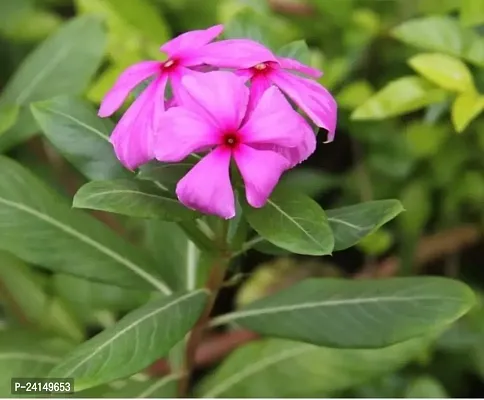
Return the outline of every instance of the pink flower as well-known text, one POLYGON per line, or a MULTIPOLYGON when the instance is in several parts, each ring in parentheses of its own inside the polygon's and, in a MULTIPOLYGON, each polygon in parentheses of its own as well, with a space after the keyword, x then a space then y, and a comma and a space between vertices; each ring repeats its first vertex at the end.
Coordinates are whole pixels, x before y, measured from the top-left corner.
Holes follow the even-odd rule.
POLYGON ((313 80, 301 76, 292 72, 303 74, 315 78, 322 76, 322 72, 289 58, 277 57, 269 50, 259 43, 245 39, 230 39, 208 44, 204 50, 204 62, 222 68, 232 68, 237 69, 237 73, 251 80, 251 107, 256 103, 265 90, 273 84, 277 86, 299 106, 317 126, 326 129, 328 133, 328 143, 334 139, 337 115, 337 105, 333 97, 324 87, 313 80))
POLYGON ((133 169, 154 158, 153 151, 153 133, 158 127, 159 116, 165 111, 164 92, 169 79, 175 96, 179 96, 179 92, 182 88, 181 81, 182 77, 192 72, 189 68, 201 66, 204 46, 217 37, 223 30, 222 24, 203 30, 197 30, 185 33, 175 38, 161 46, 160 50, 168 55, 168 60, 163 62, 155 61, 146 61, 135 64, 125 70, 104 98, 101 104, 98 115, 102 117, 107 117, 113 114, 123 103, 131 91, 140 83, 149 78, 154 78, 142 93, 133 103, 120 120, 113 132, 110 139, 119 160, 129 169, 133 169))
POLYGON ((244 182, 247 201, 252 207, 262 207, 276 185, 282 173, 305 159, 315 150, 316 142, 315 136, 306 122, 298 113, 294 111, 281 92, 273 86, 264 92, 255 107, 248 116, 249 89, 243 84, 246 80, 230 72, 218 71, 193 76, 189 75, 182 78, 182 82, 186 89, 186 93, 180 106, 169 109, 161 117, 162 130, 156 133, 155 157, 161 162, 179 162, 193 152, 210 150, 178 183, 176 190, 179 200, 188 207, 229 219, 235 216, 235 205, 234 194, 230 178, 230 162, 233 157, 244 182))

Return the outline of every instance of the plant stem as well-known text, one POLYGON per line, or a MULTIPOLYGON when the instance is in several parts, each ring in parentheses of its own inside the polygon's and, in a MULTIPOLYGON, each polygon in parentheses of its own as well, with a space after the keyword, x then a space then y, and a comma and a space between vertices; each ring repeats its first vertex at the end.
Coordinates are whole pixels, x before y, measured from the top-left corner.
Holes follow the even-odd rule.
POLYGON ((218 292, 223 285, 226 269, 230 259, 230 255, 227 250, 227 241, 228 221, 222 221, 221 229, 217 238, 219 254, 216 258, 205 286, 210 292, 205 309, 189 335, 185 350, 185 358, 183 368, 183 374, 179 382, 179 397, 185 398, 188 397, 188 393, 191 376, 195 361, 196 351, 202 340, 204 332, 209 323, 210 317, 218 292))

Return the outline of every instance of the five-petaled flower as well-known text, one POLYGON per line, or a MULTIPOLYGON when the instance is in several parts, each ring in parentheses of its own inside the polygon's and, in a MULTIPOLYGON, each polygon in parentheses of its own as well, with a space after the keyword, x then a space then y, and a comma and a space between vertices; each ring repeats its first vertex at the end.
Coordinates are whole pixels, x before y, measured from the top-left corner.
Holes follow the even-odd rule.
POLYGON ((169 79, 176 100, 182 87, 181 82, 182 77, 191 73, 193 68, 201 66, 204 47, 221 33, 223 29, 222 24, 203 30, 197 30, 184 33, 161 46, 160 50, 168 55, 168 60, 163 62, 157 61, 144 61, 127 68, 120 76, 114 85, 104 98, 98 114, 102 117, 107 117, 113 114, 123 103, 131 91, 139 84, 149 78, 153 78, 147 87, 133 103, 120 120, 113 132, 110 139, 119 160, 129 169, 133 169, 153 158, 153 132, 158 129, 159 117, 169 105, 165 103, 165 89, 169 79))
POLYGON ((328 131, 328 141, 332 141, 335 133, 337 113, 337 105, 331 94, 321 85, 315 81, 293 73, 294 72, 306 75, 315 78, 322 76, 322 72, 289 58, 277 57, 269 50, 259 43, 246 39, 224 40, 208 44, 204 49, 204 62, 219 67, 237 69, 236 73, 251 80, 251 107, 255 105, 266 89, 272 85, 276 85, 303 110, 316 125, 328 131))
POLYGON ((230 72, 219 71, 205 73, 198 76, 189 75, 182 78, 182 83, 185 88, 181 106, 171 108, 161 115, 160 128, 156 135, 155 155, 158 160, 164 162, 179 162, 194 152, 210 150, 178 183, 176 190, 179 200, 188 207, 228 219, 235 215, 235 199, 230 177, 230 162, 233 157, 243 180, 248 203, 254 207, 263 207, 283 172, 304 160, 315 150, 316 142, 315 135, 304 119, 294 111, 281 92, 275 87, 268 88, 260 97, 258 102, 248 115, 249 89, 245 84, 246 79, 230 72))

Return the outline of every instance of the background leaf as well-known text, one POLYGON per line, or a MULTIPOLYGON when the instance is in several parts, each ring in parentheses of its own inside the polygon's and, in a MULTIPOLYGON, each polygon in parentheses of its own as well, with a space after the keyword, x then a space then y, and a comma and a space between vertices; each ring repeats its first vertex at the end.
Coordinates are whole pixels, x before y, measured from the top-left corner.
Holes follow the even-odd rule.
POLYGON ((471 30, 461 27, 455 19, 445 16, 432 16, 428 17, 415 19, 404 22, 392 30, 392 34, 395 38, 407 44, 424 49, 440 52, 463 58, 470 62, 479 66, 484 66, 484 39, 471 30))
POLYGON ((217 318, 214 323, 229 322, 233 321, 260 334, 333 347, 356 348, 370 348, 386 346, 430 333, 454 321, 468 311, 475 301, 474 295, 468 287, 460 282, 442 278, 398 278, 375 281, 353 281, 338 279, 318 279, 314 278, 305 280, 277 293, 252 303, 239 310, 217 318))
POLYGON ((459 95, 455 100, 452 106, 451 113, 452 120, 454 127, 457 132, 463 132, 472 121, 474 119, 484 110, 484 97, 474 92, 467 92, 459 95))
POLYGON ((311 65, 311 54, 307 44, 304 40, 298 40, 290 43, 280 48, 277 52, 278 56, 285 57, 295 59, 299 61, 304 64, 311 65))
POLYGON ((427 81, 421 78, 414 76, 406 76, 392 81, 362 104, 351 114, 351 118, 357 120, 380 120, 408 113, 419 109, 430 104, 437 103, 443 100, 445 96, 444 92, 427 81))
POLYGON ((1 100, 11 103, 24 104, 64 94, 76 94, 81 92, 85 87, 98 67, 103 56, 106 42, 106 37, 100 20, 92 16, 84 16, 72 20, 66 24, 31 53, 9 81, 2 94, 1 100))
POLYGON ((398 200, 377 200, 331 210, 327 210, 327 217, 333 232, 335 242, 334 249, 336 251, 344 250, 358 243, 361 239, 370 234, 389 221, 394 218, 404 210, 401 204, 398 200))
POLYGON ((203 310, 207 297, 207 291, 199 290, 183 294, 176 294, 151 302, 127 315, 115 325, 96 336, 75 349, 58 365, 50 373, 51 377, 75 377, 75 390, 82 390, 133 374, 148 366, 157 359, 165 355, 175 344, 179 342, 195 323, 203 310))
POLYGON ((320 347, 302 343, 275 339, 267 339, 251 343, 234 351, 214 373, 203 381, 200 390, 201 395, 206 398, 225 397, 251 398, 258 397, 269 398, 326 397, 338 390, 346 389, 378 375, 391 371, 403 365, 420 353, 426 347, 426 341, 422 339, 410 341, 382 349, 362 350, 345 350, 320 347))
POLYGON ((334 242, 333 236, 324 212, 316 202, 307 196, 282 188, 276 188, 264 207, 259 209, 253 208, 243 202, 244 213, 250 225, 264 238, 275 245, 299 254, 318 255, 330 254, 333 248, 334 242))
POLYGON ((20 109, 18 105, 12 104, 3 104, 0 108, 0 135, 9 129, 16 122, 20 109))
POLYGON ((480 0, 460 0, 461 4, 460 9, 460 20, 463 25, 468 26, 472 26, 482 24, 484 21, 484 3, 480 0))
POLYGON ((437 53, 426 53, 419 54, 411 58, 408 62, 411 67, 417 72, 430 81, 447 90, 462 92, 471 90, 474 88, 472 75, 467 67, 463 62, 456 58, 445 54, 437 53))
POLYGON ((107 398, 177 398, 178 382, 180 375, 178 374, 171 374, 158 379, 152 379, 144 381, 136 381, 132 379, 125 384, 122 388, 106 393, 104 397, 107 398))
POLYGON ((115 156, 113 148, 109 141, 109 137, 115 125, 108 119, 102 119, 97 116, 92 106, 85 102, 76 98, 64 96, 32 104, 32 112, 38 124, 48 139, 59 151, 63 156, 87 177, 92 180, 100 180, 126 177, 130 175, 129 171, 125 170, 115 156))
POLYGON ((70 208, 63 199, 51 192, 39 181, 21 166, 5 157, 0 157, 0 224, 0 248, 7 250, 23 259, 58 272, 62 272, 127 287, 153 287, 166 293, 170 292, 166 284, 157 277, 152 259, 120 238, 106 226, 88 216, 70 208))

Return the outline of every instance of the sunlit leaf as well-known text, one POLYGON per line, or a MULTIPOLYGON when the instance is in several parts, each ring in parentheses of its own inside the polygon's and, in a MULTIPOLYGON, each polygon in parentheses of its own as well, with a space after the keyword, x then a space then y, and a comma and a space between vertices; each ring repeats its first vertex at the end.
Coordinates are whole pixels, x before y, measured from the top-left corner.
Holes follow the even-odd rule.
POLYGON ((484 23, 484 2, 481 0, 460 0, 460 20, 463 25, 467 26, 471 26, 478 25, 484 23))
POLYGON ((484 96, 472 91, 460 94, 454 101, 451 111, 452 120, 454 127, 457 132, 463 132, 466 128, 484 109, 484 96))
POLYGON ((441 102, 445 97, 445 93, 442 89, 438 88, 429 82, 419 77, 413 76, 406 76, 390 82, 384 87, 361 105, 352 113, 351 118, 357 120, 380 120, 408 113, 419 109, 431 104, 441 102))
POLYGON ((472 63, 480 66, 484 66, 484 38, 480 37, 477 33, 469 29, 463 27, 453 18, 446 16, 432 16, 410 20, 405 22, 393 29, 392 34, 395 38, 407 44, 424 49, 449 54, 456 57, 461 57, 472 63))
POLYGON ((463 92, 473 89, 473 78, 467 66, 460 60, 454 57, 440 53, 425 53, 414 56, 408 61, 410 66, 417 72, 430 81, 443 88, 452 91, 463 92))

